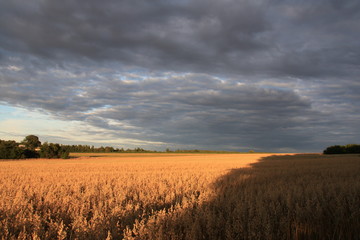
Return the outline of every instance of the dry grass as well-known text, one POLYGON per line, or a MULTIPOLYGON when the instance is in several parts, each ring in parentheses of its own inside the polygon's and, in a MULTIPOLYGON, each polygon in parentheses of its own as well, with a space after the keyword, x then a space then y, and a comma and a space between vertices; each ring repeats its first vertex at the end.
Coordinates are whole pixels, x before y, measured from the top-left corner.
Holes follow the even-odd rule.
MULTIPOLYGON (((142 239, 155 237, 149 235, 149 231, 156 234, 154 227, 158 222, 171 217, 179 216, 199 206, 213 198, 216 194, 212 185, 219 177, 227 173, 232 169, 243 167, 269 154, 127 154, 122 153, 121 156, 92 158, 84 157, 66 160, 53 160, 43 159, 0 162, 0 173, 1 177, 0 188, 0 239, 7 239, 122 239, 142 239)), ((161 236, 161 229, 165 230, 166 226, 159 226, 158 232, 161 236)))

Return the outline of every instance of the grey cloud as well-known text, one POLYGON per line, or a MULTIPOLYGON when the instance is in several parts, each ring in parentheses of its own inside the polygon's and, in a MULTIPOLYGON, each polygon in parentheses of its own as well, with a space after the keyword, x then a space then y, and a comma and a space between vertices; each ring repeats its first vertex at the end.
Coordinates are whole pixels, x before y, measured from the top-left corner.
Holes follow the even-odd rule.
POLYGON ((275 56, 269 65, 269 69, 279 74, 300 77, 304 79, 315 77, 317 78, 339 76, 357 76, 360 63, 358 34, 360 29, 358 24, 360 17, 360 5, 358 1, 335 1, 323 0, 321 1, 303 1, 299 2, 289 1, 279 1, 280 4, 275 4, 270 14, 277 24, 273 24, 274 30, 271 34, 277 34, 272 38, 276 39, 274 51, 273 52, 275 56), (281 13, 280 17, 276 17, 280 11, 281 13))
POLYGON ((62 72, 52 70, 47 73, 33 73, 32 83, 20 81, 24 76, 16 76, 20 79, 17 84, 10 85, 0 90, 1 100, 16 105, 21 105, 26 107, 43 109, 64 120, 81 120, 114 136, 125 138, 140 139, 146 141, 166 142, 175 147, 188 146, 194 146, 198 148, 234 149, 245 150, 244 146, 265 150, 276 149, 279 145, 293 149, 306 148, 311 148, 312 133, 310 134, 323 116, 320 112, 314 111, 309 100, 301 97, 291 90, 270 89, 257 86, 222 80, 203 74, 195 74, 169 75, 166 79, 153 77, 143 80, 121 80, 108 75, 107 81, 96 73, 85 75, 93 79, 93 83, 78 81, 73 82, 59 76, 68 76, 62 72), (54 72, 58 72, 57 84, 48 83, 46 79, 54 72), (301 132, 294 128, 302 128, 301 132), (38 87, 42 91, 35 91, 38 87))
POLYGON ((68 56, 78 59, 84 57, 96 60, 115 60, 127 64, 133 64, 146 67, 167 68, 184 70, 188 68, 195 70, 207 69, 208 64, 223 67, 222 61, 227 54, 233 55, 239 52, 250 52, 266 48, 266 43, 257 39, 257 34, 267 30, 269 25, 264 18, 264 10, 250 1, 230 1, 219 3, 215 1, 196 1, 185 4, 174 2, 154 1, 150 4, 146 1, 108 1, 104 3, 92 1, 82 4, 71 1, 64 1, 60 4, 53 1, 37 2, 36 6, 31 7, 14 2, 4 3, 0 26, 3 46, 10 51, 23 51, 43 57, 61 59, 68 56))
POLYGON ((0 3, 0 40, 3 51, 35 55, 62 64, 70 61, 77 62, 89 59, 94 61, 117 62, 127 66, 135 66, 160 71, 180 71, 214 73, 222 75, 240 74, 253 75, 293 76, 303 78, 339 75, 348 75, 355 76, 359 74, 360 54, 359 32, 360 4, 356 1, 336 1, 324 0, 315 2, 311 1, 273 1, 206 1, 202 0, 188 1, 149 1, 87 1, 83 3, 67 0, 62 2, 50 1, 32 1, 25 4, 19 1, 4 2, 0 3))
POLYGON ((0 2, 0 101, 11 105, 40 109, 60 119, 83 121, 113 136, 170 143, 175 147, 190 146, 199 148, 244 149, 248 147, 265 151, 285 149, 308 150, 320 150, 325 143, 336 143, 337 138, 343 141, 356 141, 360 136, 356 130, 358 115, 360 55, 359 29, 360 5, 358 1, 270 1, 250 1, 246 0, 208 1, 203 0, 183 1, 137 1, 129 0, 100 2, 93 0, 84 2, 70 1, 26 1, 15 0, 0 2))

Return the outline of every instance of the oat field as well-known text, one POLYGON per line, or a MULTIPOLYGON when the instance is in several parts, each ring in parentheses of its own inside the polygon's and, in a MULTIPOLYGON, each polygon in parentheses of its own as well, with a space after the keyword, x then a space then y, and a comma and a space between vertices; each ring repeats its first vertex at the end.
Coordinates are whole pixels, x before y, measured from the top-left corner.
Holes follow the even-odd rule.
POLYGON ((64 160, 44 159, 9 161, 0 161, 0 239, 360 239, 360 155, 343 156, 305 155, 236 154, 123 154, 114 157, 104 156, 90 158, 86 156, 64 160))
POLYGON ((153 224, 172 215, 176 215, 195 207, 212 198, 215 193, 212 185, 215 180, 232 169, 243 167, 265 155, 254 154, 250 155, 216 154, 123 154, 110 157, 103 156, 92 158, 86 157, 64 160, 39 159, 15 161, 0 161, 0 174, 1 178, 0 187, 0 238, 5 239, 114 239, 143 237, 153 224))

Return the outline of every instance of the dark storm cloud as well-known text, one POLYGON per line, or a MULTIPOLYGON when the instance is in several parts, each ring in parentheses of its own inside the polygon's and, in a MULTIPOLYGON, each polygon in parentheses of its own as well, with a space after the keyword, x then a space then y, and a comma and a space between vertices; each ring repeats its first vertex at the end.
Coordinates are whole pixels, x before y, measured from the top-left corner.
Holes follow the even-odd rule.
POLYGON ((90 1, 82 2, 66 0, 61 2, 55 1, 9 1, 1 3, 0 39, 2 48, 9 51, 33 54, 42 57, 68 61, 72 59, 78 61, 84 57, 96 61, 100 60, 119 61, 124 64, 128 64, 160 70, 168 70, 225 73, 268 74, 298 76, 315 76, 343 74, 349 71, 359 73, 356 69, 359 65, 360 53, 359 32, 360 4, 356 1, 303 1, 299 2, 289 1, 268 2, 264 1, 205 1, 201 0, 191 1, 121 1, 90 1))
POLYGON ((115 137, 119 137, 168 143, 178 147, 238 149, 318 151, 327 145, 338 141, 359 141, 360 134, 357 130, 358 114, 360 63, 360 1, 333 1, 329 0, 311 1, 265 1, 236 0, 150 1, 141 0, 101 1, 26 1, 0 1, 0 101, 10 105, 42 110, 64 120, 78 120, 97 128, 88 130, 100 134, 101 130, 115 137))
POLYGON ((188 70, 203 71, 208 69, 208 65, 221 69, 234 60, 239 62, 236 66, 242 65, 238 55, 266 48, 266 43, 257 35, 269 29, 269 24, 264 17, 264 10, 250 1, 196 1, 192 2, 166 1, 110 1, 103 2, 91 1, 84 3, 70 1, 35 1, 25 4, 19 1, 3 3, 1 14, 1 41, 4 48, 11 51, 25 52, 48 58, 63 58, 67 56, 77 59, 83 57, 95 60, 116 60, 123 63, 170 70, 188 70))
POLYGON ((360 27, 357 23, 360 19, 360 5, 359 1, 333 1, 323 0, 321 1, 278 1, 281 3, 275 6, 272 15, 281 13, 279 18, 272 18, 278 20, 277 25, 273 24, 274 28, 272 34, 276 34, 276 44, 278 56, 272 63, 270 68, 280 73, 293 76, 308 77, 320 77, 358 75, 359 71, 360 57, 360 52, 359 48, 360 44, 358 40, 360 27))

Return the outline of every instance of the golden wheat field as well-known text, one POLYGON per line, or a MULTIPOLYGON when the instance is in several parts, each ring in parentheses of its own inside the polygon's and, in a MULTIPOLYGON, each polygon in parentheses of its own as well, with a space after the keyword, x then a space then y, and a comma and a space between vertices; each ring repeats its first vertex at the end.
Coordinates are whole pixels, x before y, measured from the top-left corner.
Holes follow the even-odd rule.
POLYGON ((83 157, 65 160, 42 159, 0 162, 0 173, 1 177, 0 190, 0 235, 2 239, 104 239, 108 238, 119 239, 123 238, 131 239, 144 234, 146 225, 167 215, 177 215, 212 198, 214 194, 212 185, 216 179, 233 169, 244 167, 269 154, 124 154, 107 157, 103 154, 98 157, 90 158, 80 153, 83 157))
POLYGON ((63 160, 44 159, 9 161, 0 161, 0 239, 185 239, 360 239, 360 155, 335 155, 329 156, 318 154, 283 155, 257 154, 135 154, 107 155, 103 154, 91 158, 83 154, 78 154, 79 158, 63 160))

